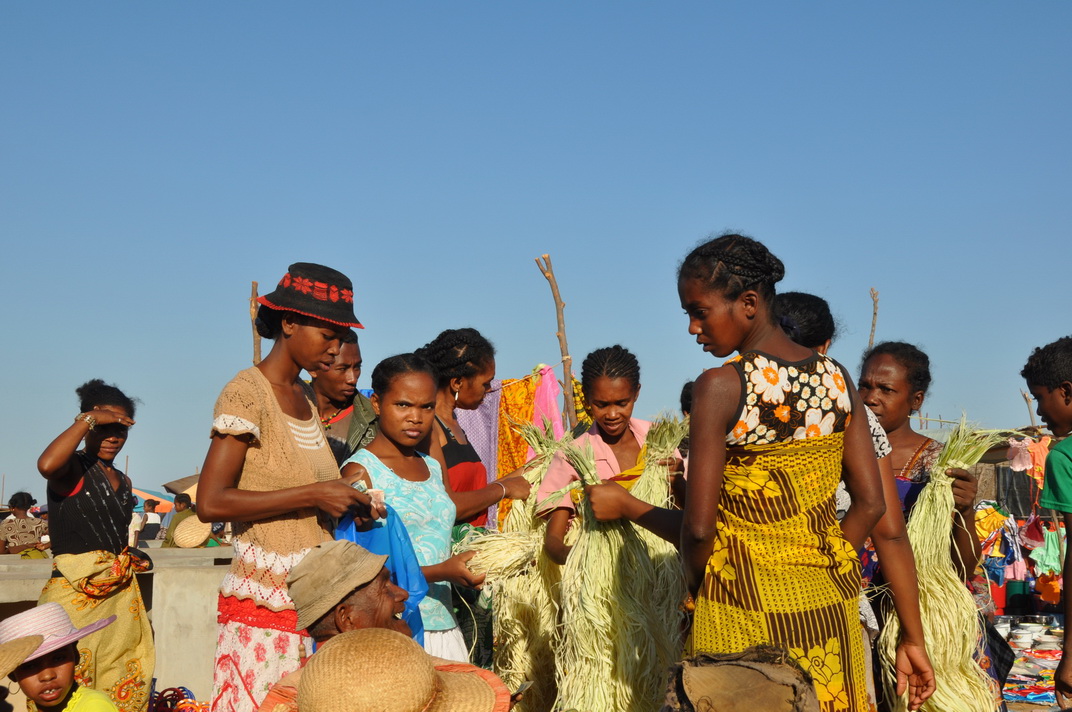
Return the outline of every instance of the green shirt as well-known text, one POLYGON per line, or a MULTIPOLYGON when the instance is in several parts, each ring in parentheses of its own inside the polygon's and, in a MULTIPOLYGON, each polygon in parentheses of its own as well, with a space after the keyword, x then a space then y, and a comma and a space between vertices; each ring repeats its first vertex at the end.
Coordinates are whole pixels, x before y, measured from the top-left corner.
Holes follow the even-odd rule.
POLYGON ((166 531, 165 537, 161 545, 162 548, 173 548, 177 546, 174 542, 174 534, 178 524, 191 515, 195 513, 193 509, 189 507, 187 509, 180 511, 174 513, 166 531))
POLYGON ((1040 504, 1045 507, 1067 513, 1072 513, 1072 437, 1068 437, 1056 444, 1051 450, 1047 457, 1045 465, 1045 485, 1040 497, 1040 504))

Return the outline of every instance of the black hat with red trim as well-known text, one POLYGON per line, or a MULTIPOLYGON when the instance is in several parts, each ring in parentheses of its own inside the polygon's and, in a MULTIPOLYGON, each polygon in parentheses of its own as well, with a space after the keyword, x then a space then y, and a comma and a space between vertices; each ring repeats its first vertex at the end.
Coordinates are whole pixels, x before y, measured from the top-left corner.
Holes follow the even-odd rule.
POLYGON ((298 313, 342 326, 363 328, 353 310, 353 288, 350 279, 336 270, 319 264, 298 262, 291 265, 272 293, 258 298, 258 303, 273 309, 298 313))

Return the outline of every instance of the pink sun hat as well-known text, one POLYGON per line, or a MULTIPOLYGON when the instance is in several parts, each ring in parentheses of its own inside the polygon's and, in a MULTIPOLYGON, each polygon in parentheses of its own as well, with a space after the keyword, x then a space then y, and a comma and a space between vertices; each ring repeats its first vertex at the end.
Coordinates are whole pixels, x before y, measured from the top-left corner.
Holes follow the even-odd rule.
POLYGON ((43 635, 43 641, 37 649, 24 660, 29 661, 77 641, 113 623, 116 619, 115 615, 95 622, 82 628, 76 628, 62 605, 51 601, 6 619, 0 622, 0 644, 32 635, 43 635))

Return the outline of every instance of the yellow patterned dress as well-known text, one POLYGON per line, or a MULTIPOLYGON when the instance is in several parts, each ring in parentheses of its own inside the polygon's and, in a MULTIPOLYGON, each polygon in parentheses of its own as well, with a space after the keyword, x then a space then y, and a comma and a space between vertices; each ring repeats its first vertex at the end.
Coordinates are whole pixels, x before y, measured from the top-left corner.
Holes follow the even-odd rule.
POLYGON ((839 710, 865 711, 869 709, 857 602, 861 583, 859 559, 843 536, 835 515, 835 492, 840 479, 845 429, 851 418, 852 404, 841 367, 823 355, 792 363, 752 351, 730 361, 742 378, 742 398, 738 421, 727 436, 727 456, 714 546, 697 600, 690 646, 691 652, 731 653, 762 642, 782 645, 812 675, 823 712, 839 710))

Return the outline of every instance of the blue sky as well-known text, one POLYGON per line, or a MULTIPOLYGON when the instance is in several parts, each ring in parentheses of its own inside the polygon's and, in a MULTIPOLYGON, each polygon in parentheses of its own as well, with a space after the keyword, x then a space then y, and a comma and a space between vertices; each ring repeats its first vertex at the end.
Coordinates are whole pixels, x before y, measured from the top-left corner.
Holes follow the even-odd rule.
POLYGON ((674 274, 678 261, 706 234, 735 228, 765 242, 788 266, 781 287, 826 296, 844 327, 832 353, 855 371, 870 328, 870 287, 881 292, 878 338, 914 341, 931 355, 935 380, 924 411, 1000 427, 1027 424, 1018 371, 1032 348, 1072 332, 1066 313, 1072 105, 1072 5, 1066 2, 832 3, 259 3, 4 3, 0 5, 0 226, 4 258, 0 464, 8 494, 22 486, 44 499, 35 457, 78 411, 74 387, 94 376, 116 383, 143 402, 127 450, 134 484, 150 488, 193 471, 204 459, 213 402, 224 382, 251 361, 247 300, 252 279, 268 291, 293 260, 329 263, 355 279, 366 373, 380 358, 424 344, 443 328, 476 326, 497 344, 500 377, 521 376, 538 363, 559 361, 551 296, 532 259, 550 252, 565 300, 570 349, 578 361, 591 349, 620 342, 640 357, 644 386, 637 413, 646 417, 676 405, 680 384, 714 362, 693 344, 677 301, 674 274))

